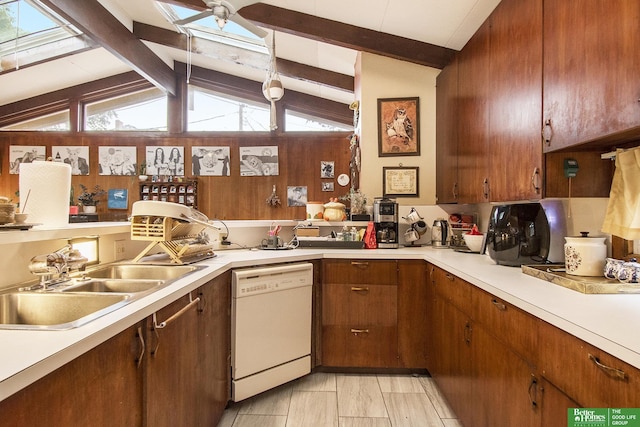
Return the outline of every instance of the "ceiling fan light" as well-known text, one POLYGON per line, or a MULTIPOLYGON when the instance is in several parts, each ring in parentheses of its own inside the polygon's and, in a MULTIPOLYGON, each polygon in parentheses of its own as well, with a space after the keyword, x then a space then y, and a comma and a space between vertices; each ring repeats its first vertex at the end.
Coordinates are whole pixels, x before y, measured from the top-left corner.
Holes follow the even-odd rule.
POLYGON ((222 5, 213 6, 211 10, 213 14, 217 24, 221 31, 224 28, 230 15, 229 9, 222 5))
POLYGON ((226 19, 222 19, 216 16, 215 19, 218 26, 220 30, 224 30, 223 29, 228 21, 226 19))

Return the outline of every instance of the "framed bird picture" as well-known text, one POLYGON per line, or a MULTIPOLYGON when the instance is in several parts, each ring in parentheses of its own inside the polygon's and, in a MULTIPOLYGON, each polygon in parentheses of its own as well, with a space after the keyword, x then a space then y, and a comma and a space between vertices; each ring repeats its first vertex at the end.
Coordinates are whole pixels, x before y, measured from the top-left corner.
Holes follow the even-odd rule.
POLYGON ((390 156, 415 156, 420 155, 420 146, 419 137, 420 133, 419 116, 419 97, 412 97, 410 98, 392 98, 378 99, 378 127, 379 157, 390 156))

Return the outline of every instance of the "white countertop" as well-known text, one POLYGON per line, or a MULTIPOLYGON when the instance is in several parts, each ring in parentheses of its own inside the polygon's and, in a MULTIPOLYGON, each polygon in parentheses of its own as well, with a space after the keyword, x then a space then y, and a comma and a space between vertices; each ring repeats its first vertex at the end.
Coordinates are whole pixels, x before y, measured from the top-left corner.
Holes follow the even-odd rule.
POLYGON ((0 401, 145 318, 154 312, 226 271, 235 268, 283 262, 301 261, 324 258, 423 259, 443 268, 486 291, 592 344, 634 366, 640 368, 640 335, 634 327, 640 323, 640 294, 611 295, 607 294, 587 295, 523 274, 519 268, 496 265, 488 256, 455 252, 448 249, 435 249, 428 247, 368 250, 329 250, 301 249, 277 251, 243 250, 220 251, 215 258, 198 263, 207 267, 173 283, 168 286, 80 327, 65 331, 22 331, 0 330, 0 401))

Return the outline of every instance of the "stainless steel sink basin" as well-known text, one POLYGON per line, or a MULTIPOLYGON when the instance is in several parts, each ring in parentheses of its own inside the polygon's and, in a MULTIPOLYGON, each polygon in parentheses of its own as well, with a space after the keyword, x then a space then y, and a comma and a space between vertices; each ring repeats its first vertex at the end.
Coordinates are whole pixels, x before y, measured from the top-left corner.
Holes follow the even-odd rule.
POLYGON ((73 284, 61 290, 63 292, 95 292, 118 293, 131 293, 148 292, 166 283, 162 280, 130 279, 89 279, 87 280, 80 280, 73 284))
POLYGON ((124 294, 89 294, 22 292, 0 294, 0 329, 35 329, 58 330, 70 329, 86 323, 115 310, 128 303, 132 295, 124 294))
POLYGON ((114 264, 86 272, 87 276, 94 278, 129 279, 167 280, 174 280, 199 269, 201 267, 189 265, 155 265, 133 264, 114 264))

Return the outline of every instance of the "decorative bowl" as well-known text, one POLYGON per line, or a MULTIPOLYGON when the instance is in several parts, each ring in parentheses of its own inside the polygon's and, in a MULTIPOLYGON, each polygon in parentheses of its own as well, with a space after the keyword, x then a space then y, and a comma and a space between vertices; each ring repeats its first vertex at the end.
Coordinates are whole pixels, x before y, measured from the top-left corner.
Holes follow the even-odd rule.
POLYGON ((481 234, 477 235, 468 234, 468 233, 463 235, 466 246, 473 252, 477 252, 479 253, 482 249, 482 244, 485 236, 481 234))

